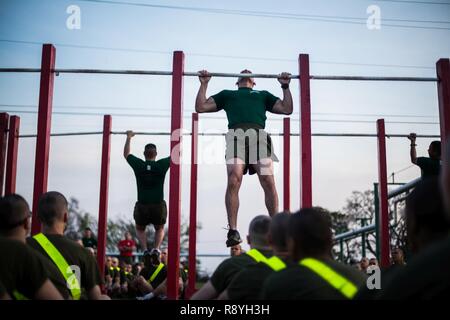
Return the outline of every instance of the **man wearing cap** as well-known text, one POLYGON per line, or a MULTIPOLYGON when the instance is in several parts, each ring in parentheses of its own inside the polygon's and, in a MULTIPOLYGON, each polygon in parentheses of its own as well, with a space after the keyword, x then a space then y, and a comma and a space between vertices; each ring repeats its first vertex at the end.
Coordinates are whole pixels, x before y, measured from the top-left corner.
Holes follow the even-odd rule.
POLYGON ((278 212, 278 198, 273 173, 273 161, 279 161, 274 153, 270 136, 264 131, 267 111, 277 114, 291 114, 293 110, 292 96, 289 89, 290 73, 281 73, 278 78, 283 92, 282 100, 267 91, 252 90, 256 82, 250 77, 251 71, 243 70, 236 83, 238 90, 224 90, 208 98, 206 97, 207 85, 212 76, 205 70, 199 71, 200 86, 196 100, 196 112, 201 113, 219 111, 223 109, 227 114, 229 131, 226 136, 226 156, 228 183, 225 197, 225 201, 228 218, 229 229, 226 243, 227 247, 231 247, 242 242, 237 227, 237 217, 239 205, 239 198, 238 194, 242 180, 243 175, 247 173, 252 174, 257 173, 261 185, 265 194, 265 202, 269 215, 273 215, 278 212))
POLYGON ((145 146, 144 153, 145 161, 133 155, 130 150, 131 138, 136 134, 130 130, 126 132, 127 136, 123 154, 126 160, 133 170, 136 178, 138 194, 138 200, 135 205, 134 212, 134 217, 136 224, 136 232, 142 249, 147 251, 147 238, 145 230, 148 224, 153 224, 155 229, 154 249, 159 249, 164 237, 164 228, 167 218, 167 208, 164 199, 164 183, 166 174, 170 166, 170 156, 156 161, 157 151, 156 145, 150 143, 145 146))

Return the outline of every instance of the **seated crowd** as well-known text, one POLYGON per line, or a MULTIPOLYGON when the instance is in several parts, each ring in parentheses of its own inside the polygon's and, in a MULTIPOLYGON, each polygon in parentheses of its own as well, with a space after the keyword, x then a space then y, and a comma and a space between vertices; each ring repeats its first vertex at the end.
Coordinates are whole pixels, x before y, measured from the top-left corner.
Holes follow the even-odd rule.
MULTIPOLYGON (((282 212, 270 217, 266 215, 257 216, 250 222, 247 240, 251 250, 244 253, 239 245, 231 248, 229 258, 220 263, 209 280, 190 297, 184 297, 188 279, 184 267, 180 267, 179 281, 180 293, 179 297, 197 300, 222 299, 237 300, 297 300, 312 299, 316 300, 379 299, 430 299, 450 296, 450 168, 449 163, 444 162, 440 176, 424 177, 406 199, 405 215, 408 249, 395 247, 391 251, 391 265, 380 269, 376 258, 363 258, 356 266, 346 265, 333 258, 332 249, 334 245, 331 219, 325 210, 318 207, 304 208, 294 213, 282 212), (379 286, 369 286, 372 276, 379 269, 379 286)), ((63 235, 69 213, 67 199, 59 192, 47 192, 40 198, 37 213, 42 225, 42 232, 32 237, 27 237, 30 232, 30 208, 24 198, 16 194, 8 195, 0 199, 0 251, 2 258, 0 262, 0 299, 136 299, 141 300, 164 299, 166 295, 167 261, 167 250, 144 251, 142 263, 133 263, 128 254, 120 258, 106 257, 104 280, 101 275, 93 253, 63 235)), ((130 235, 126 235, 122 247, 123 251, 133 250, 130 235)), ((446 155, 446 159, 450 159, 450 146, 446 155)), ((89 239, 91 235, 86 231, 85 238, 89 239)), ((94 243, 85 239, 84 243, 94 243)))

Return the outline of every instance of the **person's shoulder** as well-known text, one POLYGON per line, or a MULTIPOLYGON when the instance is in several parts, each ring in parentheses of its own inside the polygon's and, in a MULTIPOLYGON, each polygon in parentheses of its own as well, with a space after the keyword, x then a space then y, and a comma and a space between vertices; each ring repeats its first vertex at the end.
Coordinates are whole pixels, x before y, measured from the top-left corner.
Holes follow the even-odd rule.
POLYGON ((360 284, 365 283, 366 279, 367 279, 366 275, 362 272, 353 267, 344 264, 338 261, 333 260, 329 263, 332 268, 337 272, 342 274, 342 275, 347 277, 352 281, 359 285, 360 284))
POLYGON ((87 254, 87 252, 83 246, 73 240, 70 239, 65 236, 61 235, 46 235, 50 242, 52 242, 55 247, 56 247, 60 246, 64 248, 68 251, 73 252, 79 254, 87 254))

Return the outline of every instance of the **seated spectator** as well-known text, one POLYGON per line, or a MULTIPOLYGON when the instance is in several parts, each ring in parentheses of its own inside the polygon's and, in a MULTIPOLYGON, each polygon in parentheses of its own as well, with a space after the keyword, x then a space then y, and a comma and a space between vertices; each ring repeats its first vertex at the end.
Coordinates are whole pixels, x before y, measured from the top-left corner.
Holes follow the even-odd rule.
POLYGON ((70 278, 72 298, 79 299, 81 294, 81 289, 84 288, 88 298, 93 300, 102 299, 109 299, 109 297, 102 295, 100 290, 100 286, 103 282, 100 275, 96 261, 86 250, 73 241, 68 239, 64 236, 64 232, 69 213, 67 200, 61 193, 52 191, 43 194, 39 200, 38 207, 38 217, 42 224, 42 232, 32 237, 27 239, 28 244, 34 249, 42 254, 56 265, 65 278, 70 278), (78 266, 81 278, 79 280, 74 273, 68 273, 67 266, 78 266))
POLYGON ((251 248, 251 250, 244 254, 226 259, 220 264, 214 272, 210 280, 190 298, 193 300, 205 300, 216 299, 229 285, 237 274, 246 267, 250 265, 255 264, 272 256, 272 249, 269 247, 268 236, 271 218, 269 216, 259 215, 252 220, 249 227, 249 233, 247 237, 247 241, 251 248))
POLYGON ((367 257, 363 257, 360 262, 360 267, 361 271, 365 274, 367 273, 367 269, 369 266, 369 259, 367 257))
POLYGON ((262 292, 262 299, 277 300, 281 299, 288 300, 335 300, 352 299, 357 292, 359 287, 365 284, 365 276, 353 268, 333 260, 331 254, 333 243, 330 217, 320 208, 304 208, 290 217, 288 232, 288 245, 291 256, 296 265, 274 273, 265 281, 262 292))
POLYGON ((290 213, 280 213, 275 215, 272 219, 270 226, 268 239, 274 255, 271 258, 249 266, 245 268, 235 276, 221 298, 235 300, 255 300, 259 299, 262 288, 264 282, 273 272, 277 272, 285 268, 290 264, 287 245, 287 235, 290 213))
POLYGON ((81 240, 82 240, 82 245, 86 248, 91 248, 96 249, 97 247, 97 241, 93 235, 93 234, 92 230, 88 227, 86 228, 85 228, 83 236, 81 240))
POLYGON ((391 265, 394 267, 402 267, 406 265, 403 251, 400 247, 396 247, 392 249, 391 256, 391 265))
POLYGON ((131 235, 130 232, 125 232, 124 239, 122 240, 118 243, 118 247, 120 254, 120 260, 125 262, 127 264, 131 264, 132 262, 133 257, 133 253, 136 249, 136 244, 131 235))
POLYGON ((406 203, 406 217, 408 240, 413 256, 405 267, 399 270, 388 284, 382 291, 380 299, 398 300, 413 299, 427 299, 448 298, 450 294, 450 279, 449 275, 450 265, 450 242, 449 233, 450 207, 446 205, 450 203, 450 162, 450 144, 446 152, 447 159, 443 166, 442 179, 443 193, 436 178, 428 178, 420 182, 408 197, 406 203))
POLYGON ((373 257, 369 259, 369 266, 377 266, 378 268, 379 263, 378 265, 378 261, 377 258, 373 257))
POLYGON ((160 252, 154 249, 151 251, 145 251, 143 257, 145 267, 140 271, 140 275, 136 280, 136 286, 139 292, 144 295, 151 292, 156 288, 166 279, 167 273, 166 266, 161 262, 160 257, 160 252))
MULTIPOLYGON (((26 237, 31 229, 30 219, 31 215, 28 204, 24 198, 16 194, 13 194, 0 198, 0 250, 2 258, 0 260, 0 299, 9 299, 13 297, 16 299, 23 299, 56 300, 63 299, 63 295, 58 290, 50 278, 50 274, 46 267, 45 258, 41 256, 26 245, 26 237)), ((54 279, 64 293, 68 296, 64 278, 55 276, 54 279)))
POLYGON ((235 245, 231 247, 230 248, 230 253, 231 257, 235 256, 239 256, 242 252, 242 248, 240 244, 236 245, 235 245))

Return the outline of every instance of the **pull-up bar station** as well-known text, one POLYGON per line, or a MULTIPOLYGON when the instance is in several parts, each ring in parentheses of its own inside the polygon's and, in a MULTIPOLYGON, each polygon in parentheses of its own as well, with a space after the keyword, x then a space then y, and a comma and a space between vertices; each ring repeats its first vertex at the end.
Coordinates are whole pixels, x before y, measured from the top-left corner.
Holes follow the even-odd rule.
MULTIPOLYGON (((51 123, 54 77, 61 74, 95 74, 172 76, 171 115, 171 132, 136 132, 145 135, 171 135, 171 150, 168 237, 168 261, 167 294, 169 299, 177 299, 180 250, 181 182, 181 168, 182 150, 181 146, 184 135, 191 135, 190 217, 189 232, 189 285, 187 293, 188 298, 195 292, 196 262, 197 194, 197 177, 198 137, 205 135, 221 136, 225 133, 198 133, 199 116, 196 112, 192 114, 191 133, 181 134, 183 127, 183 82, 185 76, 199 76, 198 72, 185 72, 184 65, 185 57, 183 51, 174 51, 172 71, 121 70, 89 69, 55 69, 56 48, 50 44, 43 44, 41 68, 0 68, 0 73, 40 73, 40 85, 37 130, 37 135, 19 135, 20 118, 4 113, 0 114, 0 188, 2 195, 5 183, 5 194, 15 192, 18 144, 20 138, 29 138, 36 137, 36 150, 33 201, 32 235, 40 231, 40 225, 36 215, 38 199, 47 189, 50 136, 58 137, 84 135, 103 135, 99 203, 98 244, 97 260, 102 276, 104 271, 106 239, 111 142, 111 135, 125 133, 112 131, 112 116, 104 115, 103 131, 62 133, 51 133, 51 123)), ((292 75, 291 79, 298 79, 300 87, 300 124, 299 133, 291 133, 290 118, 283 118, 283 133, 275 133, 276 136, 283 136, 283 210, 290 210, 290 136, 300 136, 300 207, 312 207, 312 164, 311 137, 345 137, 354 138, 377 137, 378 145, 379 220, 381 266, 388 266, 390 246, 386 152, 386 138, 403 138, 405 134, 386 134, 384 119, 379 119, 376 124, 377 134, 340 133, 311 133, 310 80, 433 82, 437 82, 440 122, 440 136, 443 144, 450 133, 450 59, 441 59, 436 63, 437 77, 380 77, 358 76, 334 76, 310 75, 309 66, 309 54, 299 54, 299 75, 292 75)), ((215 77, 226 77, 279 78, 275 74, 210 73, 215 77)), ((418 137, 429 138, 440 137, 435 135, 418 135, 418 137)))

